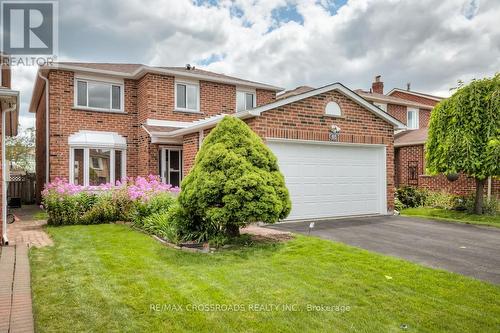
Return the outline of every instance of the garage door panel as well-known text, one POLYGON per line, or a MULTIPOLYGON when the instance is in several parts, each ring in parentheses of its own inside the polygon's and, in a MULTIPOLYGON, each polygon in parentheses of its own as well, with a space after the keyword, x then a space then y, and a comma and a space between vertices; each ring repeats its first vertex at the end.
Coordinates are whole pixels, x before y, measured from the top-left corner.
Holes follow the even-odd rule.
POLYGON ((312 144, 281 142, 270 142, 269 146, 277 156, 281 171, 285 176, 285 180, 291 196, 292 204, 292 210, 289 219, 325 218, 329 217, 381 213, 381 207, 385 207, 385 151, 383 147, 344 146, 338 145, 312 144))

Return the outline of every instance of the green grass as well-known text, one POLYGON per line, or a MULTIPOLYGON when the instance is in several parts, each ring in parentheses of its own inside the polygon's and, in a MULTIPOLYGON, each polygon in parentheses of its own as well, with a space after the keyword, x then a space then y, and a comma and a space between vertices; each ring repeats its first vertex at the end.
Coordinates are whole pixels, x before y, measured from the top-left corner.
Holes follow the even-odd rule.
POLYGON ((423 331, 428 332, 497 332, 500 327, 500 287, 448 272, 427 268, 401 260, 376 254, 341 244, 303 236, 286 243, 258 245, 210 254, 189 253, 165 247, 149 237, 122 225, 94 225, 86 226, 49 227, 48 231, 55 242, 55 246, 31 250, 30 255, 35 318, 37 332, 159 332, 362 332, 400 332, 402 323, 409 327, 405 332, 423 331), (187 307, 194 304, 242 305, 247 311, 235 312, 213 311, 190 311, 187 307), (307 304, 349 306, 351 311, 307 311, 307 304), (284 311, 259 308, 263 311, 249 311, 256 304, 281 306, 288 304, 298 311, 284 311), (171 310, 151 311, 151 304, 169 304, 171 310), (173 305, 183 307, 178 311, 174 311, 173 305))
POLYGON ((470 214, 466 212, 456 211, 443 209, 418 207, 419 208, 409 208, 402 210, 401 214, 407 216, 423 217, 428 218, 436 219, 445 221, 472 224, 493 226, 500 227, 500 215, 482 215, 470 214))
POLYGON ((38 220, 47 220, 48 218, 48 214, 44 211, 40 211, 38 212, 33 215, 33 219, 38 220))

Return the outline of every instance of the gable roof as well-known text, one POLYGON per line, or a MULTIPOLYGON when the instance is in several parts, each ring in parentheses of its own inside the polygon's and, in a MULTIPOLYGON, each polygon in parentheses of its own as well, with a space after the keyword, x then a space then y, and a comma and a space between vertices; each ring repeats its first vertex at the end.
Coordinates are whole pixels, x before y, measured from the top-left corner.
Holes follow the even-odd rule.
POLYGON ((395 134, 394 145, 396 147, 419 145, 425 144, 427 140, 428 134, 428 128, 421 128, 414 130, 409 130, 405 131, 395 134))
POLYGON ((433 107, 429 105, 420 103, 396 97, 386 95, 372 92, 367 92, 359 89, 354 91, 364 98, 370 101, 388 104, 401 105, 419 108, 426 109, 432 109, 433 107))
POLYGON ((438 101, 438 102, 446 98, 438 96, 417 92, 409 90, 406 90, 398 88, 394 88, 386 95, 390 95, 394 93, 395 92, 400 92, 409 94, 425 98, 433 100, 438 101))
MULTIPOLYGON (((338 91, 369 111, 393 125, 395 129, 406 129, 406 126, 398 120, 367 101, 350 89, 339 83, 334 83, 329 85, 286 98, 281 99, 276 101, 253 109, 238 112, 231 115, 242 119, 246 119, 259 116, 264 112, 314 96, 331 91, 338 91)), ((184 127, 173 130, 171 128, 173 124, 169 122, 165 131, 158 131, 159 127, 155 127, 156 133, 150 133, 148 126, 153 124, 158 125, 162 122, 149 119, 143 127, 152 137, 155 142, 155 137, 172 138, 192 133, 215 126, 226 114, 220 114, 195 121, 184 127)))
POLYGON ((158 67, 141 64, 119 63, 96 63, 74 62, 55 62, 54 64, 39 67, 38 74, 35 81, 30 104, 29 112, 35 113, 37 104, 42 92, 45 82, 38 76, 43 75, 45 78, 50 70, 65 70, 89 74, 108 76, 123 79, 138 79, 148 73, 154 73, 181 77, 191 79, 215 82, 258 89, 269 90, 277 92, 285 90, 279 87, 254 81, 246 80, 231 76, 195 68, 188 69, 184 67, 158 67))
POLYGON ((117 76, 125 78, 137 79, 149 72, 171 75, 176 75, 195 78, 203 80, 239 85, 250 86, 257 88, 266 89, 276 91, 281 91, 285 89, 278 87, 258 82, 238 78, 193 67, 189 69, 185 67, 173 67, 151 66, 140 64, 116 63, 95 63, 73 62, 57 62, 50 66, 42 66, 39 70, 62 69, 68 69, 68 70, 98 73, 117 76))
POLYGON ((249 110, 250 113, 257 116, 266 111, 288 104, 304 99, 324 93, 335 90, 348 97, 355 102, 391 124, 397 129, 406 129, 406 126, 398 120, 367 101, 359 95, 342 84, 337 82, 329 85, 286 98, 249 110))

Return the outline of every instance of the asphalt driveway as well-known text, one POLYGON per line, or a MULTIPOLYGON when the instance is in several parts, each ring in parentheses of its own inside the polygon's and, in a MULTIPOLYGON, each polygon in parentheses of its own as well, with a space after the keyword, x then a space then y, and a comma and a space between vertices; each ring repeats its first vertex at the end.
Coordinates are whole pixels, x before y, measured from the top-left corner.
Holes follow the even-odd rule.
MULTIPOLYGON (((401 258, 435 268, 444 269, 494 283, 500 284, 500 228, 486 227, 397 216, 380 216, 374 217, 353 218, 324 221, 317 221, 311 234, 325 239, 337 241, 376 252, 401 258)), ((308 233, 309 222, 292 222, 267 226, 270 228, 304 234, 308 233)))

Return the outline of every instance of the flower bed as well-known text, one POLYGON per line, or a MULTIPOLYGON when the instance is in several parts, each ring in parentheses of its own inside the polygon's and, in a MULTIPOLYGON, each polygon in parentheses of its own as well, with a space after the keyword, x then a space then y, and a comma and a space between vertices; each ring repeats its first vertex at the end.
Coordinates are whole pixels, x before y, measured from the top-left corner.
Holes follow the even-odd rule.
POLYGON ((43 201, 43 208, 48 212, 48 225, 94 224, 118 221, 133 221, 139 223, 146 217, 152 214, 165 211, 176 201, 175 196, 179 192, 179 188, 161 182, 158 176, 151 175, 147 177, 128 178, 115 184, 105 184, 97 186, 83 186, 68 183, 65 179, 57 178, 46 186, 42 193, 43 201))

